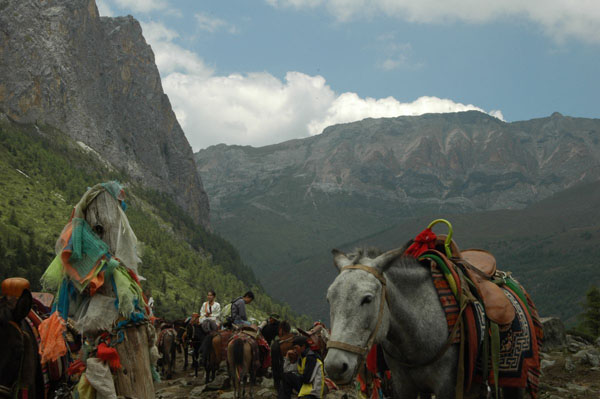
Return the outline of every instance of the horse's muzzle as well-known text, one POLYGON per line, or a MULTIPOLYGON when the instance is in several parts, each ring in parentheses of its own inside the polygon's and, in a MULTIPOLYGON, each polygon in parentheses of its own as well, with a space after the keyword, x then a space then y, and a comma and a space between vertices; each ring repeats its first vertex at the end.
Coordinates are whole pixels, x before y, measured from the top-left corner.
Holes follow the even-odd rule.
POLYGON ((358 369, 358 355, 357 355, 334 348, 330 348, 324 362, 325 370, 328 377, 338 384, 344 385, 350 383, 354 377, 358 369))

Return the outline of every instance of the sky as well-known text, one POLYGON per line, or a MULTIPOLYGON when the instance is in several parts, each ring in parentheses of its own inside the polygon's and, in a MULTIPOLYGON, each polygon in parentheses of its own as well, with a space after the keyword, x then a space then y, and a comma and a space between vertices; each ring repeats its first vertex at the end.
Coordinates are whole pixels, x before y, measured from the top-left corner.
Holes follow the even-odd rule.
POLYGON ((194 151, 219 143, 262 146, 319 134, 328 126, 369 118, 478 110, 508 122, 544 117, 556 112, 575 117, 600 118, 600 0, 217 0, 96 0, 101 16, 133 15, 141 24, 145 39, 152 47, 163 85, 179 121, 194 151))

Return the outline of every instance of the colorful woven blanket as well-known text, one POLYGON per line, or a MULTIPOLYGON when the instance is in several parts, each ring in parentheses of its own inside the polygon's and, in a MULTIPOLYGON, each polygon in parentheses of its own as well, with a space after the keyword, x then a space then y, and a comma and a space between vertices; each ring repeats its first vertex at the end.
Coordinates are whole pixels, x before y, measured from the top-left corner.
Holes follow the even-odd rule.
MULTIPOLYGON (((521 290, 527 300, 527 304, 523 303, 519 295, 506 285, 500 286, 516 309, 516 316, 511 325, 500 326, 499 336, 500 340, 500 360, 498 365, 499 377, 499 386, 510 387, 525 387, 533 399, 537 397, 540 369, 539 354, 543 337, 542 327, 534 304, 524 289, 513 278, 513 282, 521 290)), ((485 310, 479 301, 474 301, 469 303, 462 317, 464 337, 458 335, 453 343, 458 343, 464 338, 465 342, 464 364, 465 372, 465 388, 467 392, 473 383, 483 381, 482 375, 483 349, 484 335, 489 333, 486 324, 485 310)), ((448 280, 454 273, 444 272, 438 263, 432 261, 430 264, 432 279, 447 320, 449 331, 457 323, 459 315, 459 305, 448 280)), ((494 383, 493 369, 490 363, 487 369, 489 371, 488 382, 492 387, 494 383)), ((444 265, 453 269, 454 264, 444 265)), ((491 355, 486 358, 491 359, 491 355)))

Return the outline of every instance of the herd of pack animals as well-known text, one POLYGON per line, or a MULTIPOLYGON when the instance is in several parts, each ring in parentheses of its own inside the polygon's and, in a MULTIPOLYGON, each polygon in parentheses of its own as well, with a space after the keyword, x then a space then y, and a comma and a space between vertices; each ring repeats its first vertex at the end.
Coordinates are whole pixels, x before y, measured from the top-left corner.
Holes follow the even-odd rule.
MULTIPOLYGON (((524 398, 526 394, 536 399, 542 333, 536 310, 529 296, 510 274, 496 270, 494 256, 482 250, 461 251, 451 238, 451 225, 443 220, 437 220, 403 247, 375 255, 362 249, 348 255, 333 249, 333 262, 339 273, 327 291, 331 319, 331 331, 322 327, 303 333, 311 337, 311 346, 323 360, 326 377, 339 385, 351 384, 358 377, 366 386, 378 378, 382 383, 364 395, 373 398, 385 397, 402 398, 524 398), (436 223, 446 223, 450 229, 448 236, 436 236, 431 230, 436 223), (385 370, 368 367, 368 359, 376 348, 380 356, 377 365, 385 370), (447 288, 455 302, 443 300, 438 285, 447 288), (431 281, 434 268, 448 282, 431 281), (506 352, 516 356, 518 367, 514 369, 515 359, 505 360, 506 352), (514 368, 507 371, 504 367, 508 364, 514 368), (447 310, 456 307, 454 315, 447 310), (472 324, 479 319, 480 325, 472 324)), ((26 287, 3 290, 0 302, 0 398, 70 397, 67 369, 73 366, 64 358, 42 367, 38 349, 39 334, 30 320, 33 312, 46 317, 26 287), (48 383, 41 371, 55 370, 48 383)), ((197 324, 177 322, 162 326, 168 331, 159 335, 163 379, 172 377, 177 347, 183 346, 184 368, 188 367, 188 352, 192 352, 192 364, 197 378, 199 366, 204 366, 206 384, 213 379, 222 362, 226 361, 236 398, 252 397, 252 385, 258 375, 273 377, 276 388, 281 382, 283 357, 292 346, 293 333, 284 331, 270 346, 271 368, 263 370, 249 339, 240 339, 241 332, 224 329, 206 335, 197 324)), ((70 345, 82 337, 69 326, 70 345)), ((254 330, 245 336, 260 333, 254 330)))

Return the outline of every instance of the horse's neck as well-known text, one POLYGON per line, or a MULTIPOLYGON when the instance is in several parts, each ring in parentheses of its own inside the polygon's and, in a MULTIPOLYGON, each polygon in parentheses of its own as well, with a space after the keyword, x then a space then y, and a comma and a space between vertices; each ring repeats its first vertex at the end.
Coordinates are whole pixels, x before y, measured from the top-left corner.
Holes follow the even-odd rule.
POLYGON ((391 268, 386 274, 387 282, 388 307, 390 318, 386 339, 383 343, 386 350, 393 352, 408 360, 415 360, 420 356, 432 356, 446 340, 448 332, 445 316, 428 270, 417 266, 402 268, 391 268))

